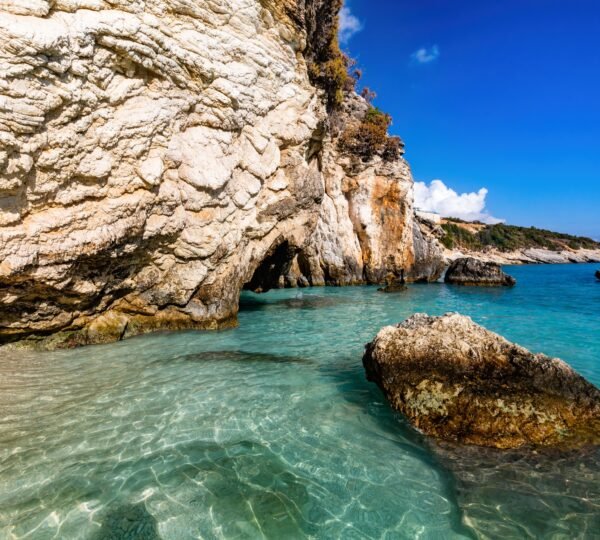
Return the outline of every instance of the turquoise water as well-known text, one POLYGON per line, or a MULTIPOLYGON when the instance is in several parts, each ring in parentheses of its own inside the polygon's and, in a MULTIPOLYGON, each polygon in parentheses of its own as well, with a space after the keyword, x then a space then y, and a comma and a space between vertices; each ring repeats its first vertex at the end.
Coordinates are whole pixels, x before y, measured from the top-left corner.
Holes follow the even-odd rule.
POLYGON ((407 538, 441 539, 464 538, 600 538, 600 456, 597 449, 574 454, 501 452, 439 445, 423 438, 390 410, 376 387, 365 381, 361 360, 363 346, 383 325, 398 322, 415 312, 438 314, 457 310, 531 349, 562 357, 594 383, 600 385, 600 282, 595 282, 592 265, 510 268, 519 283, 514 289, 457 288, 440 284, 411 286, 406 293, 387 295, 366 287, 273 291, 265 295, 243 294, 239 328, 217 333, 190 332, 145 336, 112 345, 52 353, 4 353, 0 365, 0 538, 144 538, 148 539, 227 538, 407 538))

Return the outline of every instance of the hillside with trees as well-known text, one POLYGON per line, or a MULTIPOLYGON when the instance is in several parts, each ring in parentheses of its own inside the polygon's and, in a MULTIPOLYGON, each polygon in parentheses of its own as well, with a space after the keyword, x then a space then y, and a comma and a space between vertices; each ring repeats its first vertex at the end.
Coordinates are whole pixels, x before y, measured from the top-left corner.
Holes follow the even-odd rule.
POLYGON ((570 235, 532 227, 528 228, 503 224, 488 225, 478 222, 466 222, 457 218, 448 218, 443 220, 441 227, 444 233, 440 240, 447 249, 462 249, 472 251, 482 251, 489 248, 494 248, 503 252, 510 252, 524 249, 539 248, 554 251, 586 249, 600 249, 600 243, 589 238, 570 235))

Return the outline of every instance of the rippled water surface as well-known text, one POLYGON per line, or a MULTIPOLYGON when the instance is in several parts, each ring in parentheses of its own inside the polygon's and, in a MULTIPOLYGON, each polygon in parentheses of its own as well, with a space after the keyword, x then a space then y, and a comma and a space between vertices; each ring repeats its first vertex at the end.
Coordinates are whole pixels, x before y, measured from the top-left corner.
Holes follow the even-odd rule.
POLYGON ((118 344, 54 353, 3 353, 0 362, 0 538, 178 539, 197 538, 429 538, 600 538, 600 455, 594 450, 576 454, 500 452, 446 447, 428 442, 392 413, 375 386, 365 381, 361 361, 363 346, 385 324, 398 322, 417 311, 438 314, 457 310, 531 349, 562 357, 598 386, 600 379, 600 282, 595 282, 592 265, 510 268, 520 283, 513 289, 456 288, 440 284, 411 286, 405 293, 386 295, 372 287, 275 291, 260 296, 244 292, 239 328, 224 332, 163 334, 136 338, 118 344))

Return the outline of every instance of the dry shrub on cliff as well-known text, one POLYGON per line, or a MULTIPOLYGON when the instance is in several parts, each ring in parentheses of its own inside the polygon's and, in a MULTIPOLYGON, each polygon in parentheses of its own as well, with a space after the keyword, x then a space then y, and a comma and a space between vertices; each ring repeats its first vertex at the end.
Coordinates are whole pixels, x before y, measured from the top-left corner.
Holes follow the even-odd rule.
MULTIPOLYGON (((306 20, 308 40, 306 55, 311 83, 325 90, 331 115, 332 133, 337 134, 342 125, 337 114, 341 110, 346 96, 356 91, 356 86, 362 75, 361 70, 356 67, 356 62, 341 50, 339 42, 339 13, 343 5, 343 0, 319 0, 306 4, 306 20)), ((388 161, 397 160, 402 154, 403 143, 399 138, 388 136, 388 129, 391 124, 391 117, 371 106, 360 124, 346 128, 340 139, 340 149, 368 161, 377 155, 388 161)), ((361 94, 370 103, 377 95, 366 87, 361 94)))
POLYGON ((320 27, 321 33, 320 38, 326 37, 325 45, 313 48, 309 55, 308 69, 311 82, 317 86, 324 89, 328 98, 328 106, 330 110, 336 109, 343 103, 345 93, 355 90, 356 81, 360 76, 360 70, 355 70, 353 74, 348 73, 355 65, 354 61, 342 52, 339 43, 339 12, 343 4, 342 0, 333 0, 332 4, 327 9, 336 14, 329 29, 324 25, 320 27))
POLYGON ((401 157, 403 144, 399 137, 391 137, 387 134, 392 121, 391 116, 374 107, 370 107, 361 122, 347 127, 339 139, 339 147, 342 152, 360 157, 364 161, 368 161, 377 155, 387 161, 393 161, 401 157))
POLYGON ((370 88, 365 86, 360 93, 361 97, 370 104, 372 103, 377 96, 376 92, 372 91, 370 88))
POLYGON ((354 90, 356 79, 348 73, 350 62, 349 58, 341 51, 332 58, 322 63, 311 63, 309 66, 309 72, 312 83, 324 89, 328 97, 328 105, 330 109, 338 108, 343 102, 345 93, 354 90))

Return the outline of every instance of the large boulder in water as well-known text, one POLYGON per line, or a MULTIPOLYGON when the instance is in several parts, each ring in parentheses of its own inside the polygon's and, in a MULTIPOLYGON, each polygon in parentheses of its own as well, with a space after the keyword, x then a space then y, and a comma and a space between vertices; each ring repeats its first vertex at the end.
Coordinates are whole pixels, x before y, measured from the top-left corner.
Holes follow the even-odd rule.
POLYGON ((470 318, 455 313, 436 318, 418 313, 401 324, 383 328, 372 343, 367 345, 363 360, 368 379, 378 384, 393 408, 402 413, 417 428, 426 434, 449 441, 501 448, 514 448, 526 445, 564 445, 568 447, 600 442, 600 391, 561 360, 533 353, 474 323, 470 318))
POLYGON ((445 277, 445 282, 453 284, 477 286, 512 286, 516 284, 516 280, 512 277, 503 272, 502 268, 498 264, 490 262, 484 262, 474 258, 460 258, 453 261, 446 272, 445 277))

